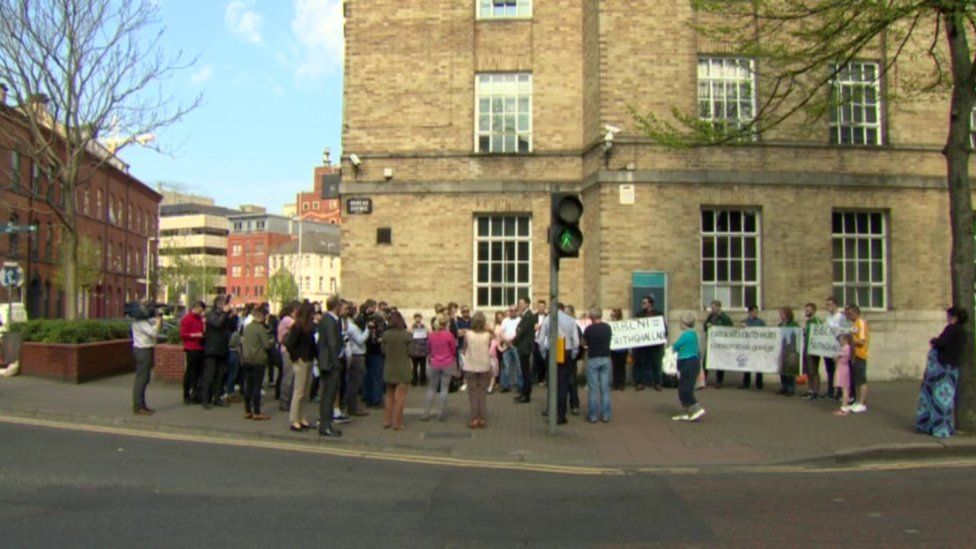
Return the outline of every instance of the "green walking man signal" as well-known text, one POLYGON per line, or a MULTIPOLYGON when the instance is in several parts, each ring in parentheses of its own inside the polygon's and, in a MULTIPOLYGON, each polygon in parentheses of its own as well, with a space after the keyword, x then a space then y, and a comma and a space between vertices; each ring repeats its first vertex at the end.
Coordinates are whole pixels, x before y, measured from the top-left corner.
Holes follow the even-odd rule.
POLYGON ((550 242, 554 259, 579 257, 579 251, 583 243, 583 236, 579 226, 583 211, 582 203, 577 193, 551 193, 551 209, 550 242))

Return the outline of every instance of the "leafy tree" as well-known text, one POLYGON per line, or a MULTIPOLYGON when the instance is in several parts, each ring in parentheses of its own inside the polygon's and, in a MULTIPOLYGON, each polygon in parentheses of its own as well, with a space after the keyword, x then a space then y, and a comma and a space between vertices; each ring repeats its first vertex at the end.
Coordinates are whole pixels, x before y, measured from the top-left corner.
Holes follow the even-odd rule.
POLYGON ((267 288, 267 296, 270 303, 280 305, 298 299, 299 295, 299 287, 292 273, 286 268, 282 268, 278 270, 269 278, 267 288))
MULTIPOLYGON (((78 260, 76 264, 76 282, 79 293, 87 291, 98 284, 103 265, 101 249, 92 239, 86 236, 82 236, 78 239, 77 246, 78 260)), ((62 239, 59 246, 59 263, 53 278, 55 284, 60 288, 64 288, 66 258, 70 253, 62 239)), ((66 301, 77 301, 77 293, 73 295, 66 292, 66 301)))
MULTIPOLYGON (((969 175, 970 119, 976 99, 976 61, 970 39, 976 30, 976 3, 969 0, 690 0, 696 16, 696 30, 706 39, 723 46, 729 54, 755 59, 759 66, 757 84, 761 90, 754 121, 738 126, 718 126, 700 121, 697 114, 674 108, 670 118, 633 112, 639 127, 654 140, 671 148, 746 142, 776 127, 821 122, 835 110, 842 98, 835 97, 832 83, 846 64, 860 58, 880 58, 880 77, 886 77, 893 68, 898 67, 898 93, 905 96, 950 97, 944 148, 951 234, 951 290, 953 304, 971 310, 974 304, 974 233, 971 180, 969 175)), ((961 429, 976 430, 976 371, 974 365, 974 329, 972 321, 964 325, 967 336, 960 371, 959 409, 957 415, 961 429)), ((890 93, 888 100, 899 100, 890 93)))
MULTIPOLYGON (((153 0, 0 0, 0 82, 9 88, 9 100, 14 106, 0 105, 0 144, 19 152, 45 175, 51 188, 60 187, 61 200, 54 204, 51 195, 35 197, 48 202, 66 230, 61 234, 66 251, 63 258, 63 288, 67 296, 75 296, 81 285, 79 275, 80 252, 76 217, 78 192, 105 163, 124 168, 114 153, 135 143, 149 145, 157 131, 179 121, 199 104, 200 97, 181 104, 163 91, 161 83, 194 64, 179 53, 168 58, 161 49, 163 31, 159 26, 159 8, 153 0)), ((77 318, 76 299, 66 299, 66 318, 77 318)))
POLYGON ((167 265, 159 268, 158 273, 160 283, 167 289, 170 295, 186 294, 187 307, 195 301, 201 300, 206 301, 207 296, 213 294, 216 287, 217 267, 206 265, 203 260, 194 258, 179 254, 168 255, 167 265))

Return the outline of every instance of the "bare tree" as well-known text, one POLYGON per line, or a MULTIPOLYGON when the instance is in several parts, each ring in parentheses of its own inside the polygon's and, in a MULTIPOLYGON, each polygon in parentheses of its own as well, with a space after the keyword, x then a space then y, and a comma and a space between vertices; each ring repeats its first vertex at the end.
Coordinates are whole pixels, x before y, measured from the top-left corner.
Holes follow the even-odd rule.
MULTIPOLYGON (((946 163, 951 241, 951 291, 953 304, 971 310, 974 304, 975 253, 969 156, 972 150, 970 119, 976 99, 976 61, 970 39, 976 28, 976 2, 957 0, 689 0, 696 11, 696 30, 707 39, 723 45, 730 54, 757 60, 757 82, 763 91, 750 122, 726 125, 703 121, 697 112, 684 112, 675 106, 669 118, 634 112, 637 123, 650 138, 671 148, 748 142, 789 120, 820 124, 827 117, 836 116, 846 98, 838 96, 833 84, 839 73, 852 61, 862 57, 880 58, 880 79, 900 63, 920 71, 899 71, 900 93, 951 95, 944 151, 946 163)), ((972 322, 965 324, 965 350, 960 369, 958 420, 962 429, 976 430, 976 372, 974 368, 974 330, 972 322)))
POLYGON ((50 179, 49 186, 59 186, 64 200, 54 204, 50 194, 34 198, 47 202, 64 227, 63 287, 66 297, 66 318, 77 318, 78 275, 77 190, 88 184, 92 175, 107 163, 125 168, 114 153, 133 144, 150 145, 156 131, 176 123, 200 104, 201 96, 182 103, 164 91, 165 81, 196 63, 179 52, 169 57, 160 46, 164 34, 156 4, 149 0, 0 0, 0 82, 8 86, 7 104, 0 105, 0 124, 3 143, 31 160, 50 179))

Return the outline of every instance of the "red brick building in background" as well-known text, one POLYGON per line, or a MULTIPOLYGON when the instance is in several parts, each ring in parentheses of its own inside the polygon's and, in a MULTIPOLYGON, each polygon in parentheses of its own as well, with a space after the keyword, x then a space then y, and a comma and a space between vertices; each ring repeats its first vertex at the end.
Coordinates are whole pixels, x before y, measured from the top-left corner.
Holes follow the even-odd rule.
MULTIPOLYGON (((158 226, 158 209, 162 196, 128 173, 128 166, 113 156, 104 162, 92 156, 92 166, 79 179, 76 190, 77 228, 80 236, 89 238, 101 252, 101 271, 97 285, 79 295, 79 315, 93 318, 122 317, 124 302, 146 297, 147 265, 152 265, 158 226)), ((33 234, 13 234, 0 236, 0 260, 18 263, 24 271, 25 286, 14 292, 13 300, 23 303, 30 318, 54 318, 63 317, 66 297, 55 281, 59 260, 60 235, 65 229, 58 215, 64 211, 64 190, 47 167, 35 164, 9 140, 0 138, 0 222, 38 227, 33 234)), ((7 302, 7 293, 4 289, 0 298, 7 302)), ((0 132, 10 132, 10 128, 2 127, 0 132)))
POLYGON ((338 166, 327 165, 314 168, 314 176, 313 191, 299 193, 296 202, 296 212, 300 219, 337 225, 341 223, 341 204, 338 192, 339 188, 340 170, 338 166))

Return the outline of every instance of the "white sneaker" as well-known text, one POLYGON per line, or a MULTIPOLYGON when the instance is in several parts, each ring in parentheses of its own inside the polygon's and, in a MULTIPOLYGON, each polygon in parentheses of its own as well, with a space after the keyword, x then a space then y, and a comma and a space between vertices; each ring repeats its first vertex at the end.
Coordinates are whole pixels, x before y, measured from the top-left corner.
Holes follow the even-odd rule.
POLYGON ((689 418, 688 421, 697 421, 702 418, 705 414, 706 412, 704 408, 700 408, 692 414, 689 418))
POLYGON ((467 387, 465 382, 460 388, 459 390, 463 392, 467 390, 467 387))
POLYGON ((854 413, 862 413, 867 412, 867 406, 861 403, 857 403, 852 406, 851 405, 850 411, 854 413))
POLYGON ((843 412, 847 413, 851 412, 852 406, 845 404, 840 406, 840 410, 843 412))
POLYGON ((689 421, 691 417, 687 414, 683 413, 682 414, 678 414, 671 417, 672 421, 689 421))

